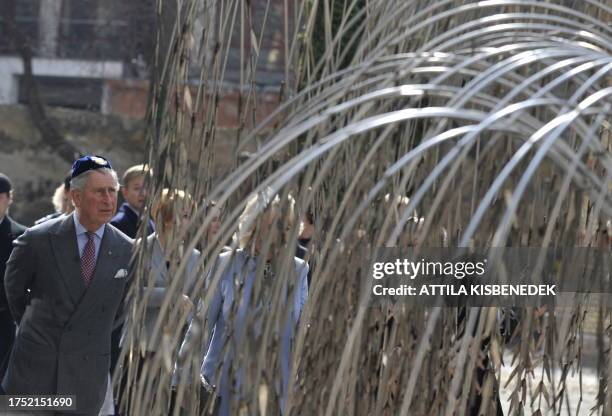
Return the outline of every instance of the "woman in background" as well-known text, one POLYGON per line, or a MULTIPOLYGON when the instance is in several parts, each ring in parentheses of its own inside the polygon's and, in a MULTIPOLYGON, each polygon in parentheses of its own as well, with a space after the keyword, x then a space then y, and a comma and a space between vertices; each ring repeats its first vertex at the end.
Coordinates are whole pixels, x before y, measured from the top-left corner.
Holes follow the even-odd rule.
MULTIPOLYGON (((303 260, 293 256, 288 272, 281 275, 274 271, 288 239, 287 232, 291 230, 295 222, 294 199, 288 196, 285 206, 281 206, 281 199, 268 191, 250 196, 245 208, 239 219, 237 238, 239 250, 220 253, 211 274, 211 279, 220 272, 220 278, 206 316, 208 328, 208 340, 200 372, 203 385, 207 386, 216 385, 216 395, 220 398, 219 416, 230 416, 230 404, 240 392, 245 373, 245 365, 235 368, 236 353, 244 350, 247 342, 256 340, 262 332, 262 327, 271 312, 273 283, 283 283, 276 279, 286 279, 281 295, 279 312, 287 319, 281 319, 283 327, 279 329, 280 349, 280 382, 274 381, 278 398, 278 406, 282 412, 289 386, 291 345, 308 292, 307 278, 308 266, 303 260), (254 327, 245 328, 247 322, 253 323, 254 327), (260 287, 259 296, 252 295, 260 287), (257 276, 261 276, 262 281, 256 282, 257 276), (256 302, 252 302, 252 297, 256 297, 256 302)), ((199 319, 192 321, 187 333, 179 356, 183 356, 192 346, 198 330, 198 321, 204 322, 203 307, 198 315, 199 319)), ((255 356, 241 356, 242 360, 258 360, 255 356)))
POLYGON ((190 254, 188 263, 182 276, 174 276, 170 274, 171 258, 182 258, 184 254, 183 242, 177 243, 177 251, 171 252, 171 245, 185 227, 191 215, 195 209, 195 204, 189 194, 181 190, 164 189, 159 197, 152 205, 151 213, 156 225, 156 232, 147 237, 147 248, 152 250, 150 266, 147 282, 145 282, 144 293, 147 306, 144 329, 146 336, 142 339, 146 341, 145 352, 150 353, 156 351, 160 341, 159 337, 152 339, 152 332, 171 283, 173 279, 180 279, 176 299, 179 306, 184 310, 191 310, 192 304, 189 297, 198 279, 198 265, 200 252, 194 248, 190 254))
MULTIPOLYGON (((146 366, 152 366, 157 352, 161 350, 162 338, 161 334, 165 332, 173 332, 179 323, 169 320, 171 308, 179 307, 181 316, 193 308, 190 297, 200 275, 200 252, 194 248, 188 255, 187 266, 181 275, 173 274, 172 259, 181 259, 185 255, 182 241, 176 241, 179 236, 184 234, 185 228, 190 217, 195 210, 195 204, 189 194, 181 190, 164 189, 161 194, 152 204, 151 216, 155 223, 155 232, 145 239, 146 250, 150 250, 150 262, 145 272, 142 284, 142 297, 145 308, 139 339, 138 349, 140 357, 138 374, 139 382, 145 382, 147 391, 153 384, 155 370, 144 371, 146 366), (161 310, 165 302, 170 302, 164 316, 160 316, 161 310), (177 278, 179 280, 171 293, 171 286, 177 278), (156 332, 155 329, 160 319, 162 320, 156 332), (146 380, 141 380, 144 373, 146 380)), ((135 389, 136 384, 124 379, 123 383, 135 389)), ((188 320, 182 324, 188 325, 188 320)))
POLYGON ((35 221, 34 225, 37 225, 44 222, 58 217, 62 215, 67 215, 71 213, 74 209, 72 202, 69 195, 70 189, 70 176, 65 178, 64 182, 55 189, 52 199, 52 203, 54 207, 55 212, 39 219, 35 221))
MULTIPOLYGON (((222 223, 222 212, 221 208, 217 205, 216 201, 212 200, 206 203, 206 208, 205 217, 212 213, 212 217, 209 225, 203 237, 202 242, 202 252, 206 246, 206 245, 214 241, 220 231, 222 223)), ((231 250, 230 246, 224 245, 220 251, 223 252, 231 250)))

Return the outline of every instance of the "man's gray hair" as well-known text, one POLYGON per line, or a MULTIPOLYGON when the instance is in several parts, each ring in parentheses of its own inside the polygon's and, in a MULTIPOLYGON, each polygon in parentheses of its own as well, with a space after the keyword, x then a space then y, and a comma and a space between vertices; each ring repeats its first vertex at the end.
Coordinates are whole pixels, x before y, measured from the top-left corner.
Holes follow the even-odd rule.
POLYGON ((116 185, 116 190, 119 190, 119 185, 118 176, 115 170, 107 168, 98 168, 100 169, 91 170, 87 171, 76 177, 70 180, 70 189, 78 190, 83 191, 86 184, 89 176, 92 172, 96 171, 109 174, 113 177, 116 185))

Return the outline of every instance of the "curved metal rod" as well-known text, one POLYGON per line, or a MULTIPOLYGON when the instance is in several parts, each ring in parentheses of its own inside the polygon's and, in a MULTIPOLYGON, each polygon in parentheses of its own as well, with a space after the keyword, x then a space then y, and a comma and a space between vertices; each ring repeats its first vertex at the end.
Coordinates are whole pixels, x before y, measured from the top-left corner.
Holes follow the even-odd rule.
MULTIPOLYGON (((592 106, 600 100, 612 94, 612 87, 609 87, 586 98, 578 105, 576 109, 568 113, 563 113, 536 132, 525 145, 528 150, 541 139, 546 137, 529 164, 518 183, 508 204, 506 211, 494 236, 494 244, 500 245, 507 234, 508 226, 512 215, 516 209, 521 198, 542 159, 546 156, 547 152, 556 140, 571 123, 587 109, 592 106)), ((600 69, 589 81, 594 82, 608 73, 612 68, 612 63, 600 69)), ((577 91, 568 101, 571 105, 580 97, 586 88, 577 91)), ((517 162, 521 160, 521 148, 516 154, 517 162)), ((607 193, 607 187, 604 183, 601 188, 603 193, 607 193)), ((582 140, 592 142, 592 134, 582 140)), ((612 170, 612 165, 608 165, 605 169, 612 170)), ((612 210, 608 210, 609 214, 612 214, 612 210)), ((503 176, 501 172, 499 176, 503 176)))
MULTIPOLYGON (((401 31, 402 34, 394 38, 391 36, 381 39, 376 38, 376 30, 371 34, 370 39, 390 46, 386 47, 390 49, 404 39, 409 38, 421 30, 431 26, 437 22, 461 13, 470 11, 502 6, 522 6, 537 7, 562 12, 575 17, 589 22, 607 33, 612 31, 598 20, 578 11, 562 6, 550 3, 544 3, 537 1, 490 0, 477 2, 457 7, 434 15, 424 20, 422 18, 437 8, 445 5, 451 3, 451 0, 438 2, 405 20, 403 25, 397 27, 397 31, 401 31), (407 30, 402 30, 405 28, 410 28, 407 30)), ((395 16, 391 16, 386 23, 389 25, 395 16)), ((385 54, 384 49, 372 56, 379 54, 385 54)), ((360 50, 357 50, 356 56, 360 54, 360 50)), ((367 44, 363 44, 362 48, 365 48, 367 44)), ((376 28, 381 28, 383 24, 376 28)))
POLYGON ((612 93, 612 88, 607 88, 590 96, 579 104, 577 109, 558 116, 549 122, 532 135, 515 153, 511 159, 497 176, 482 200, 471 219, 461 240, 460 246, 466 246, 474 233, 487 208, 503 183, 518 164, 527 153, 537 142, 548 134, 552 137, 556 139, 565 128, 584 111, 601 99, 612 93))
MULTIPOLYGON (((445 32, 424 44, 419 50, 435 51, 444 50, 458 43, 463 43, 472 38, 479 40, 482 35, 501 31, 516 32, 520 34, 526 29, 532 29, 549 30, 556 35, 560 33, 566 33, 574 36, 572 38, 582 37, 590 40, 594 40, 601 44, 604 48, 608 48, 612 44, 612 39, 604 35, 599 36, 584 30, 584 25, 577 21, 553 15, 549 15, 536 13, 503 13, 476 19, 459 25, 445 32), (497 23, 507 20, 515 21, 520 19, 539 20, 547 22, 559 23, 563 25, 562 27, 555 25, 529 22, 509 23, 497 23), (467 30, 470 31, 461 36, 456 36, 467 30), (483 28, 477 28, 482 25, 486 26, 483 28)), ((473 46, 478 47, 478 42, 473 46)))
MULTIPOLYGON (((390 241, 394 240, 393 237, 397 238, 399 231, 409 219, 409 215, 408 213, 415 209, 427 190, 434 182, 437 177, 446 167, 446 165, 454 161, 459 152, 458 147, 451 149, 448 155, 444 157, 425 180, 416 193, 411 199, 408 206, 405 211, 406 213, 399 222, 394 233, 390 239, 390 241)), ((468 144, 470 140, 474 140, 476 136, 476 133, 472 133, 456 146, 463 146, 468 144)), ((464 96, 460 97, 458 101, 463 104, 469 97, 464 96)), ((483 74, 483 78, 487 79, 487 75, 483 74)), ((467 145, 465 152, 470 148, 467 145)), ((440 131, 439 127, 437 130, 440 131)))

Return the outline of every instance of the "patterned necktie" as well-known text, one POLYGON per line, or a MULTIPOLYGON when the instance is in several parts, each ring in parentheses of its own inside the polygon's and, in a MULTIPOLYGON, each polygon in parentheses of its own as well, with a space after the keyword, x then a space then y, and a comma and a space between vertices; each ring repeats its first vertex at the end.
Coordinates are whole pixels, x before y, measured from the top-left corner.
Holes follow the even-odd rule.
POLYGON ((87 231, 86 235, 88 239, 83 251, 81 259, 81 272, 84 283, 86 287, 89 287, 93 278, 94 271, 95 267, 95 250, 94 233, 88 232, 87 231))

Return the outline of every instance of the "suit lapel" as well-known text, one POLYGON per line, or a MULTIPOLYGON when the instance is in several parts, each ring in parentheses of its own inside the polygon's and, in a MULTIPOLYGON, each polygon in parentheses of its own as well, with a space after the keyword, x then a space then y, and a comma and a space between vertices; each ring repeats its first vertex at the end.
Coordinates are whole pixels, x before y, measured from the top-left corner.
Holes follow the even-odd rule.
POLYGON ((51 234, 51 244, 60 274, 62 280, 67 290, 74 305, 77 305, 85 292, 85 286, 81 275, 80 264, 80 260, 76 235, 76 231, 72 214, 58 224, 56 232, 51 234))

